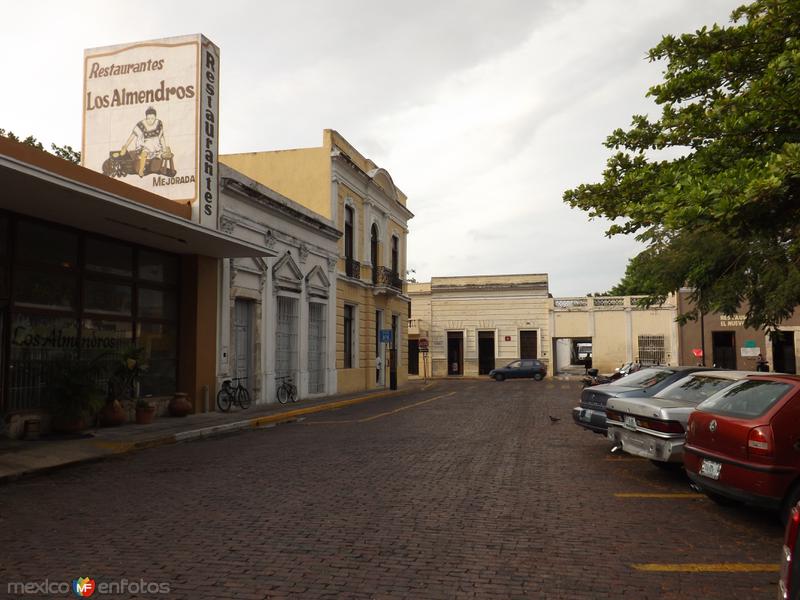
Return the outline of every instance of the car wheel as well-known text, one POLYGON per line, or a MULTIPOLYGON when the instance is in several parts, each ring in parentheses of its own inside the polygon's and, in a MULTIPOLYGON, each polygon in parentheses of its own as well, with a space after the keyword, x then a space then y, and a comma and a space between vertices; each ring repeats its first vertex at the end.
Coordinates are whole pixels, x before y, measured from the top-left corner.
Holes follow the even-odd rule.
POLYGON ((505 378, 506 377, 502 374, 499 373, 494 375, 494 377, 496 381, 503 381, 505 378))
POLYGON ((734 499, 721 495, 717 493, 705 490, 704 492, 706 496, 719 506, 734 506, 741 503, 734 499))
POLYGON ((780 514, 779 514, 782 524, 785 526, 789 519, 792 509, 800 499, 800 482, 796 482, 790 489, 785 496, 780 508, 780 514))
POLYGON ((544 377, 542 373, 535 373, 533 376, 533 378, 537 381, 541 381, 543 378, 544 377))

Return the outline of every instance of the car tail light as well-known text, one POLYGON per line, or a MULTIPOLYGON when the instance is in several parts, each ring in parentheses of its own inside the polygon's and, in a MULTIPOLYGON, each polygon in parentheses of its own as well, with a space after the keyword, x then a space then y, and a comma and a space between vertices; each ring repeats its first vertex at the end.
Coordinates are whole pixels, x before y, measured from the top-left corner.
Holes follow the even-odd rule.
POLYGON ((623 420, 622 415, 620 412, 613 410, 608 410, 607 408, 606 412, 606 416, 607 420, 617 421, 618 422, 622 422, 623 420))
POLYGON ((748 436, 748 453, 752 455, 761 456, 772 456, 773 452, 773 443, 771 429, 767 426, 762 426, 751 429, 748 436))
POLYGON ((644 428, 664 433, 675 433, 680 434, 685 432, 683 425, 679 422, 637 418, 637 425, 644 428))
POLYGON ((796 550, 796 545, 800 523, 800 511, 796 506, 792 508, 790 519, 787 524, 783 546, 780 575, 780 589, 782 598, 788 598, 791 584, 791 562, 796 550))

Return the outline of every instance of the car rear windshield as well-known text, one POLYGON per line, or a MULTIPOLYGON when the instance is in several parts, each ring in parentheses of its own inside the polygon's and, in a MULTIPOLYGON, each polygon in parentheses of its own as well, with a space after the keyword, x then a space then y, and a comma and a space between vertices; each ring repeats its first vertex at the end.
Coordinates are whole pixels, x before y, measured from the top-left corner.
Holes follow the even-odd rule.
POLYGON ((730 379, 700 375, 692 375, 670 386, 658 394, 662 398, 696 404, 701 402, 718 392, 735 383, 735 381, 730 379))
POLYGON ((774 381, 756 380, 748 380, 740 382, 729 389, 721 392, 700 404, 697 409, 720 415, 747 418, 759 417, 766 412, 793 387, 788 384, 774 381))
POLYGON ((615 385, 629 387, 634 387, 647 388, 657 384, 674 373, 673 371, 665 369, 657 369, 647 368, 621 378, 611 383, 611 385, 615 385))

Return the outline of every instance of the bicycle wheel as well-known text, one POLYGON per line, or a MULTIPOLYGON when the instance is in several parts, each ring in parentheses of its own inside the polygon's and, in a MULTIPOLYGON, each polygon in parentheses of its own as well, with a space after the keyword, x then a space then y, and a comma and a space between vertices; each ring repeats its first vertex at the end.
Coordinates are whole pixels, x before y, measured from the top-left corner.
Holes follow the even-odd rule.
POLYGON ((237 391, 237 403, 240 405, 242 409, 247 409, 250 405, 250 398, 249 393, 247 389, 243 387, 239 387, 237 391))
POLYGON ((226 412, 230 409, 233 399, 232 395, 227 387, 222 387, 224 388, 220 389, 217 395, 217 406, 221 411, 226 412))
POLYGON ((283 384, 278 387, 277 392, 277 398, 281 404, 285 404, 288 400, 288 395, 287 390, 285 384, 283 384))
POLYGON ((295 385, 289 384, 289 388, 288 393, 289 397, 292 402, 297 402, 298 400, 297 393, 297 389, 295 385))

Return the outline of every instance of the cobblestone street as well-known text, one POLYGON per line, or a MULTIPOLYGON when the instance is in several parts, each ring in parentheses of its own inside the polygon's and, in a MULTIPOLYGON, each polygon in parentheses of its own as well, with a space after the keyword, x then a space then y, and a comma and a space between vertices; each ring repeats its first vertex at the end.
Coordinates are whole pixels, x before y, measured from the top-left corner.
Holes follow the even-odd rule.
POLYGON ((573 383, 546 381, 436 381, 419 392, 314 415, 302 421, 218 438, 143 451, 14 482, 0 488, 0 595, 14 582, 68 581, 87 576, 99 583, 122 581, 168 584, 170 593, 113 594, 118 597, 256 600, 266 598, 563 598, 770 599, 776 596, 778 574, 768 569, 778 563, 783 530, 771 515, 741 508, 722 508, 690 490, 682 473, 663 471, 642 460, 611 455, 605 438, 581 430, 571 422, 570 409, 576 404, 580 389, 573 383), (765 565, 764 572, 674 572, 650 569, 693 563, 765 565))

